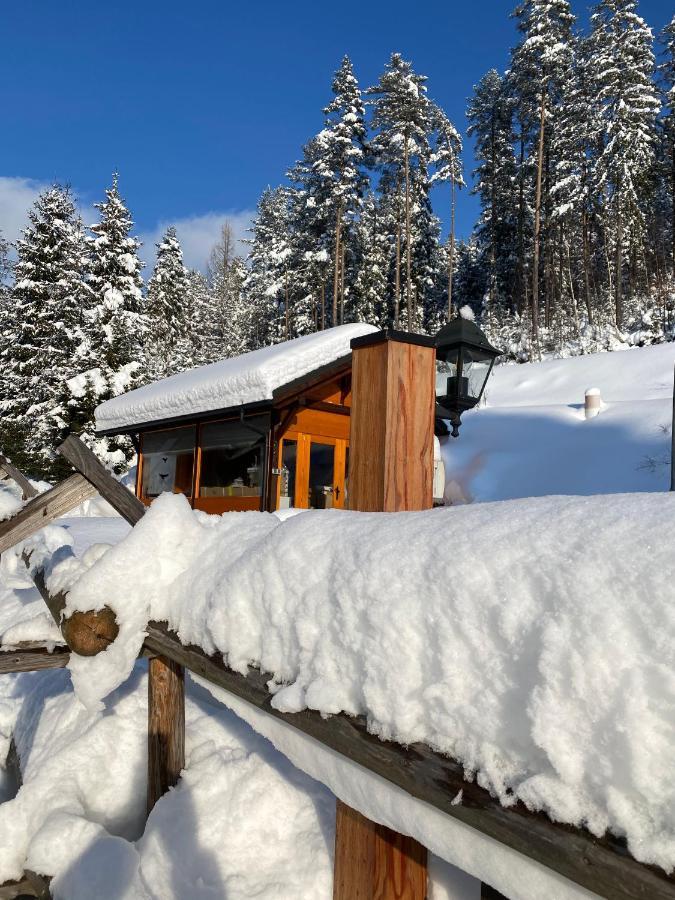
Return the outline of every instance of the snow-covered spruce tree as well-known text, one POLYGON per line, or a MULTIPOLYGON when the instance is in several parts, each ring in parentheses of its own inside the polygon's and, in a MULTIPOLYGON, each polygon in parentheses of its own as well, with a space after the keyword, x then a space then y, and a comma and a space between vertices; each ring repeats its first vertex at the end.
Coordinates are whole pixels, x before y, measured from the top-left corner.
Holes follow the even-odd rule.
POLYGON ((605 231, 612 234, 614 256, 613 279, 614 308, 616 325, 621 328, 623 317, 624 292, 631 294, 639 263, 645 231, 645 201, 648 196, 647 186, 654 158, 655 124, 659 104, 652 76, 654 65, 651 30, 637 14, 635 0, 603 0, 595 8, 591 17, 592 31, 588 45, 594 61, 596 101, 603 129, 602 143, 594 168, 594 192, 603 198, 605 210, 605 231))
POLYGON ((83 324, 90 367, 67 382, 61 400, 64 421, 69 431, 80 434, 115 466, 122 467, 133 455, 133 447, 127 438, 93 439, 94 411, 97 405, 114 395, 138 386, 141 380, 141 361, 144 329, 141 264, 138 257, 139 241, 130 235, 133 223, 118 190, 118 175, 114 174, 112 187, 106 190, 106 200, 95 205, 100 213, 100 221, 91 226, 92 236, 87 239, 88 253, 88 282, 91 292, 92 305, 83 324))
POLYGON ((389 307, 387 301, 389 293, 388 289, 392 264, 392 247, 389 238, 392 229, 387 226, 387 220, 391 221, 391 217, 385 207, 386 197, 379 197, 371 192, 364 199, 362 211, 357 227, 357 235, 359 255, 359 265, 355 288, 353 311, 355 321, 362 321, 384 328, 388 327, 392 320, 393 311, 389 307))
POLYGON ((113 374, 139 359, 144 330, 141 262, 138 256, 140 241, 130 235, 133 221, 118 191, 118 175, 114 173, 112 187, 106 190, 106 200, 95 205, 100 213, 100 221, 90 227, 94 237, 89 239, 90 257, 89 281, 96 299, 96 305, 91 332, 92 349, 99 364, 113 374))
POLYGON ((372 124, 375 133, 371 143, 381 172, 379 189, 402 199, 402 220, 397 223, 397 240, 402 246, 405 304, 401 303, 397 282, 394 301, 394 328, 403 320, 410 331, 420 326, 419 302, 427 288, 433 287, 434 279, 431 264, 434 240, 439 241, 432 223, 433 215, 429 198, 429 167, 431 156, 430 136, 433 130, 432 107, 426 93, 426 77, 415 73, 410 62, 404 60, 400 54, 394 53, 376 85, 368 89, 367 94, 374 98, 372 124))
POLYGON ((479 195, 481 206, 481 216, 474 232, 481 265, 485 273, 490 314, 498 314, 499 310, 519 308, 523 301, 517 291, 521 282, 516 269, 521 256, 519 240, 524 234, 521 230, 518 190, 523 190, 523 183, 518 184, 515 159, 513 154, 512 105, 507 95, 505 81, 494 68, 483 77, 474 90, 467 112, 469 123, 468 135, 475 139, 475 157, 478 164, 474 172, 474 186, 471 192, 479 195))
POLYGON ((292 336, 293 318, 291 273, 290 268, 293 255, 293 236, 291 232, 290 209, 294 191, 284 186, 266 189, 260 199, 251 229, 253 236, 249 242, 250 248, 249 259, 250 269, 245 284, 245 290, 250 308, 251 343, 254 348, 280 342, 292 336))
POLYGON ((449 321, 453 313, 452 293, 455 262, 455 190, 464 186, 462 161, 462 141, 458 131, 442 109, 434 104, 433 112, 434 128, 436 134, 436 142, 431 161, 435 168, 430 184, 450 182, 450 225, 447 249, 447 317, 449 321))
MULTIPOLYGON (((555 266, 553 256, 556 237, 550 221, 550 178, 552 136, 557 128, 557 112, 565 102, 563 91, 567 81, 565 77, 572 60, 572 27, 574 19, 567 0, 526 0, 514 10, 522 39, 512 53, 509 85, 518 119, 527 130, 520 135, 525 155, 534 161, 534 182, 530 189, 533 199, 532 259, 531 268, 531 298, 533 340, 538 343, 540 304, 540 277, 543 273, 545 324, 550 326, 555 298, 555 266)), ((522 176, 524 186, 529 172, 525 171, 522 176)))
POLYGON ((208 294, 210 301, 210 307, 206 312, 200 327, 206 327, 206 340, 209 356, 214 360, 239 355, 251 349, 251 341, 248 310, 243 290, 243 286, 247 273, 242 259, 237 255, 234 233, 230 224, 226 222, 222 227, 220 239, 212 249, 207 267, 208 294))
POLYGON ((157 246, 157 256, 153 272, 148 284, 147 301, 148 326, 145 341, 145 355, 147 371, 152 380, 164 377, 191 366, 186 338, 187 329, 191 326, 190 318, 188 288, 188 274, 183 262, 182 250, 174 226, 170 226, 157 246))
POLYGON ((669 201, 668 215, 670 220, 670 249, 670 276, 675 275, 675 15, 672 20, 664 29, 661 37, 664 59, 659 68, 661 79, 663 102, 665 109, 662 121, 663 138, 662 143, 662 181, 664 188, 664 192, 669 201))
POLYGON ((0 350, 0 365, 4 372, 5 396, 2 409, 4 451, 13 458, 18 466, 33 475, 58 477, 67 468, 55 454, 55 448, 65 435, 67 429, 62 404, 67 379, 91 367, 89 348, 84 336, 85 323, 92 306, 92 294, 84 279, 86 264, 86 249, 83 229, 69 189, 55 185, 40 194, 29 214, 29 222, 17 244, 17 259, 12 293, 13 321, 9 329, 9 337, 0 350))

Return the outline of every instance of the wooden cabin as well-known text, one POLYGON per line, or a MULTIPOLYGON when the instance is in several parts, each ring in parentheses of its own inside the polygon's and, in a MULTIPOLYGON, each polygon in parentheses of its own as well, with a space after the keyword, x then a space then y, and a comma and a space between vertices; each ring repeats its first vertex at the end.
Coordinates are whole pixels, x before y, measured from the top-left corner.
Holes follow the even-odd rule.
POLYGON ((351 402, 351 340, 377 331, 372 326, 359 324, 341 326, 175 375, 107 401, 96 410, 97 435, 130 434, 138 450, 136 494, 147 505, 162 492, 185 493, 193 507, 211 513, 240 510, 274 510, 288 508, 344 508, 346 504, 351 402))

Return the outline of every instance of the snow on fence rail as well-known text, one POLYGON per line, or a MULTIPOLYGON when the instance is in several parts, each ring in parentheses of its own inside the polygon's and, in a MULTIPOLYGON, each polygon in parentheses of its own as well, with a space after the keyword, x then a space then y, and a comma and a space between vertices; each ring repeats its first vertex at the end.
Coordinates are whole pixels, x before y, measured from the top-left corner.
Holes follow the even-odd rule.
MULTIPOLYGON (((270 678, 262 670, 249 667, 245 673, 233 671, 224 663, 222 653, 209 653, 202 647, 187 645, 163 622, 147 622, 141 653, 161 659, 173 674, 165 683, 170 690, 159 690, 155 696, 155 725, 165 730, 180 755, 183 738, 181 675, 183 667, 276 719, 282 721, 418 799, 600 895, 625 900, 636 898, 675 898, 675 880, 659 868, 638 862, 629 854, 625 841, 608 834, 599 839, 584 829, 555 823, 545 813, 529 811, 521 801, 503 807, 495 796, 475 781, 465 779, 464 765, 422 743, 406 745, 380 739, 369 732, 366 716, 337 714, 328 717, 313 709, 285 713, 273 705, 274 694, 268 688, 270 678)), ((61 623, 67 593, 47 588, 45 561, 35 556, 26 559, 40 591, 73 651, 95 655, 113 645, 120 626, 111 610, 78 611, 61 623)), ((117 484, 83 446, 71 438, 63 451, 87 478, 96 477, 98 490, 130 520, 138 521, 146 509, 127 492, 122 504, 117 484)), ((154 782, 165 782, 178 773, 155 773, 154 782)), ((166 758, 150 760, 151 767, 168 764, 166 758)), ((11 528, 4 536, 11 539, 11 528)))

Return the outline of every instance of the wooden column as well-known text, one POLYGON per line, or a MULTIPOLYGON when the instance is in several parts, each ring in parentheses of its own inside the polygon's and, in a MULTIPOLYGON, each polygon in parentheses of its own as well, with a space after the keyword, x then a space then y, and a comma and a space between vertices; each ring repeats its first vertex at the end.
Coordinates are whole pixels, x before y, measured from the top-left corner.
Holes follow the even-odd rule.
MULTIPOLYGON (((433 504, 433 450, 435 395, 435 352, 432 339, 410 333, 388 331, 353 340, 352 396, 349 485, 349 508, 353 510, 391 512, 429 509, 433 504)), ((427 850, 415 840, 371 821, 337 800, 334 885, 333 900, 425 900, 427 889, 427 850)))
POLYGON ((149 659, 148 696, 148 780, 147 809, 148 815, 159 798, 177 783, 185 762, 184 683, 184 667, 169 659, 159 656, 149 659))

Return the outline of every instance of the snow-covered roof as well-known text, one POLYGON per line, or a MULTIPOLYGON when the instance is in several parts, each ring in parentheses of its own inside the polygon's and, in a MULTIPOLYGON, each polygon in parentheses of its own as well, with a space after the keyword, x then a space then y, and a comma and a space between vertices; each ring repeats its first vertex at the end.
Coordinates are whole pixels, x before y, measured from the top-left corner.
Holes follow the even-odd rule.
POLYGON ((180 373, 111 399, 98 406, 95 413, 97 431, 114 431, 169 419, 221 410, 262 401, 271 401, 275 390, 349 354, 351 339, 379 330, 373 326, 361 323, 339 326, 180 373))

